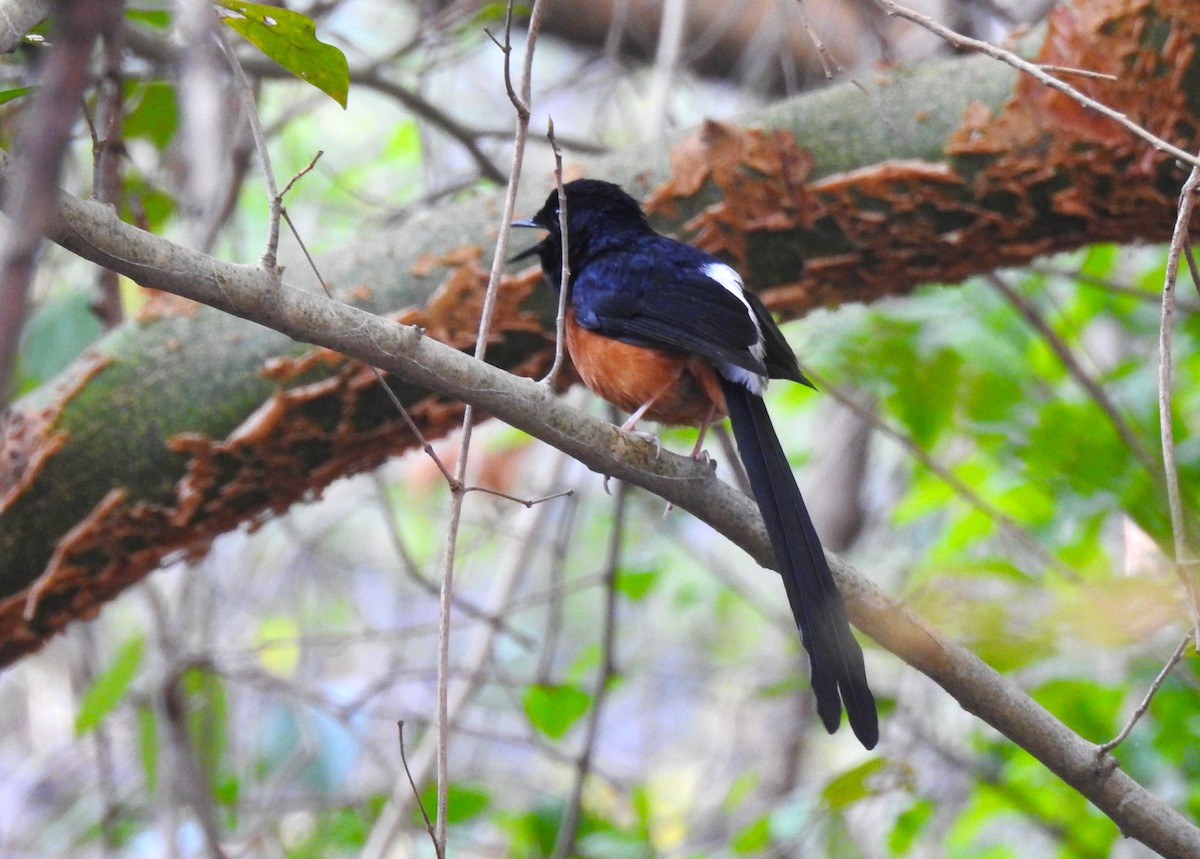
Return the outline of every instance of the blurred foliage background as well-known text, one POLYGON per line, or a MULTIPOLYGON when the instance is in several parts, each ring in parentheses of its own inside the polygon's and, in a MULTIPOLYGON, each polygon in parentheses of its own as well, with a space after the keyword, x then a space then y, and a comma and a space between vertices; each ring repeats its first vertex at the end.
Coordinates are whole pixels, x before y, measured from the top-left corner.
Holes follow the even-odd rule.
MULTIPOLYGON (((1132 857, 1148 854, 1038 763, 977 723, 935 685, 867 642, 868 668, 883 705, 883 743, 867 755, 847 733, 826 737, 811 711, 805 660, 776 580, 701 525, 640 492, 604 491, 599 477, 503 425, 486 425, 472 465, 474 481, 528 499, 573 492, 531 507, 473 494, 462 529, 452 667, 451 854, 532 858, 568 854, 556 840, 565 813, 579 815, 573 856, 1132 857)), ((817 312, 785 330, 822 393, 776 385, 770 401, 827 544, 1017 682, 1077 732, 1099 743, 1116 735, 1188 628, 1187 604, 1159 546, 1171 545, 1160 479, 1155 371, 1164 252, 1158 248, 1097 247, 952 287, 933 284, 904 299, 817 312)), ((398 721, 411 773, 431 803, 438 567, 450 494, 429 459, 413 453, 256 529, 224 536, 205 559, 161 572, 0 677, 0 852, 8 856, 432 856, 404 776, 398 721)), ((317 37, 345 52, 351 71, 347 109, 297 78, 264 70, 255 87, 281 181, 326 154, 288 196, 289 212, 314 253, 341 248, 446 196, 468 193, 508 164, 513 119, 492 34, 503 29, 504 6, 484 3, 323 0, 287 5, 315 21, 317 37)), ((884 19, 865 1, 690 5, 554 3, 535 58, 535 131, 551 116, 567 151, 599 151, 751 108, 825 81, 869 76, 877 62, 912 62, 944 50, 926 35, 884 19), (692 10, 673 48, 658 37, 679 6, 692 10)), ((262 242, 266 200, 235 95, 226 93, 216 206, 198 206, 186 172, 173 38, 179 4, 129 2, 124 23, 121 210, 130 221, 236 260, 251 259, 262 242)), ((1192 816, 1200 813, 1200 726, 1197 660, 1188 656, 1116 755, 1130 775, 1192 816)), ((18 390, 41 386, 101 333, 95 273, 63 251, 46 248, 21 346, 18 390)), ((1200 409, 1200 304, 1188 293, 1177 316, 1175 409, 1182 481, 1197 486, 1200 443, 1186 424, 1200 409)), ((995 39, 1044 15, 1046 3, 977 2, 923 4, 957 29, 995 39)), ((63 184, 84 195, 92 184, 92 139, 82 125, 63 184)), ((26 86, 43 49, 30 42, 0 65, 7 89, 26 86)), ((526 182, 544 181, 551 161, 545 143, 532 137, 526 182)), ((134 284, 120 284, 126 314, 143 300, 134 284)), ((301 266, 298 246, 285 238, 281 262, 301 266)), ((671 431, 665 442, 683 451, 693 436, 671 431)))

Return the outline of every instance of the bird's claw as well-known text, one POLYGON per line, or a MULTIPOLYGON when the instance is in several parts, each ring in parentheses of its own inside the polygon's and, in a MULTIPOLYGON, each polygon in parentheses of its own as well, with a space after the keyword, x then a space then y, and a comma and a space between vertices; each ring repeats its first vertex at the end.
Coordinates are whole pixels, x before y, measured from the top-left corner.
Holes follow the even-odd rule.
POLYGON ((661 440, 656 434, 649 432, 633 429, 625 430, 631 435, 639 438, 643 440, 654 444, 656 452, 656 458, 662 455, 662 444, 661 440))

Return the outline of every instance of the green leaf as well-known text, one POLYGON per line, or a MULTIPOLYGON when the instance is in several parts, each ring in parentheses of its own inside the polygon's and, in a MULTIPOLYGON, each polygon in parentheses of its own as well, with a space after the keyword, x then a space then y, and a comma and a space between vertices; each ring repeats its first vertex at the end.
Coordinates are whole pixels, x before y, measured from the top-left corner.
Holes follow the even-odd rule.
POLYGON ((138 746, 139 756, 147 791, 152 794, 156 790, 157 784, 157 771, 159 752, 159 741, 156 720, 156 714, 153 707, 146 705, 137 707, 138 746))
POLYGON ((166 29, 170 26, 171 18, 170 13, 165 10, 147 9, 127 9, 125 14, 128 19, 158 29, 166 29))
MULTIPOLYGON (((480 29, 486 26, 505 22, 507 14, 508 4, 504 2, 497 2, 493 0, 493 2, 485 2, 470 21, 471 29, 480 29)), ((513 19, 519 19, 527 17, 531 14, 531 4, 513 4, 513 19)))
POLYGON ((161 81, 153 81, 142 85, 132 85, 128 87, 127 97, 134 104, 125 117, 123 131, 126 137, 149 139, 159 151, 165 150, 177 130, 179 117, 175 86, 161 81))
POLYGON ((79 355, 84 349, 102 335, 103 327, 92 309, 92 294, 86 289, 64 288, 55 291, 30 316, 22 333, 18 382, 18 390, 24 392, 36 387, 56 374, 79 355))
POLYGON ((1096 244, 1087 249, 1085 258, 1079 269, 1081 275, 1102 279, 1111 276, 1116 269, 1120 247, 1113 244, 1096 244))
POLYGON ((176 211, 176 202, 174 198, 148 183, 136 174, 130 173, 125 176, 124 201, 122 208, 122 219, 156 234, 176 211))
POLYGON ((128 640, 118 651, 108 668, 96 676, 82 697, 75 723, 76 734, 80 735, 97 727, 103 720, 124 698, 143 659, 145 644, 144 639, 139 636, 128 640))
POLYGON ((0 91, 0 104, 3 104, 30 93, 36 88, 32 86, 25 86, 16 88, 0 91))
POLYGON ((909 369, 908 374, 894 396, 889 399, 889 403, 909 430, 914 440, 923 447, 929 448, 943 429, 949 425, 953 412, 963 359, 958 353, 948 350, 941 350, 932 355, 918 357, 909 369))
POLYGON ((760 852, 769 847, 771 843, 769 818, 762 816, 737 832, 731 841, 731 845, 735 853, 743 855, 760 852))
POLYGON ((635 572, 629 572, 621 571, 618 576, 616 583, 616 589, 632 602, 638 602, 646 596, 657 580, 657 573, 653 571, 635 572))
POLYGON ((929 800, 925 798, 917 799, 912 806, 897 816, 894 826, 888 836, 888 847, 891 855, 899 856, 909 852, 916 840, 932 817, 936 806, 929 800))
POLYGON ((423 152, 419 124, 413 120, 409 120, 400 123, 395 127, 382 153, 391 168, 396 169, 415 169, 420 167, 423 152))
MULTIPOLYGON (((478 787, 451 783, 448 788, 447 809, 447 824, 454 825, 466 822, 476 817, 486 809, 490 802, 490 793, 478 787)), ((432 783, 421 794, 421 801, 431 820, 435 817, 437 797, 437 787, 432 783)), ((413 808, 412 821, 414 826, 423 827, 424 822, 419 809, 413 808)))
POLYGON ((224 22, 273 60, 302 79, 324 92, 345 108, 347 104, 349 81, 348 63, 341 49, 316 39, 314 22, 304 15, 282 8, 232 0, 218 0, 219 5, 236 15, 223 17, 224 22))
POLYGON ((228 774, 223 776, 214 783, 212 791, 213 797, 219 804, 230 807, 236 807, 239 801, 241 790, 241 785, 237 778, 228 774))
POLYGON ((874 791, 868 783, 870 777, 884 768, 887 762, 883 759, 876 757, 839 775, 827 784, 822 794, 825 802, 834 810, 843 809, 864 798, 873 795, 874 791))
POLYGON ((1120 686, 1108 686, 1091 680, 1062 678, 1048 681, 1030 692, 1034 699, 1068 725, 1078 734, 1095 742, 1105 742, 1119 731, 1118 716, 1125 699, 1126 690, 1120 686))
POLYGON ((591 696, 576 686, 540 684, 529 687, 523 698, 524 710, 533 727, 540 732, 553 739, 560 739, 587 710, 591 703, 591 696))
POLYGON ((180 685, 187 701, 189 735, 197 757, 210 786, 217 786, 217 777, 228 741, 228 702, 223 679, 219 674, 205 667, 193 667, 183 673, 180 685))
POLYGON ((731 784, 722 803, 722 809, 727 813, 737 809, 758 784, 760 777, 756 771, 748 770, 741 773, 731 784))

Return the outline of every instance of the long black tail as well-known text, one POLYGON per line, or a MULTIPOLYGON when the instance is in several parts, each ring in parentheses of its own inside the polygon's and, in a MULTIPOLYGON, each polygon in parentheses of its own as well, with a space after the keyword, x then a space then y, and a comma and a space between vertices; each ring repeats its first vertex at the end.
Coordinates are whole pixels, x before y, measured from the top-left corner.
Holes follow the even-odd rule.
POLYGON ((763 400, 738 383, 722 379, 731 424, 741 457, 766 526, 794 618, 810 658, 811 681, 820 717, 830 734, 840 726, 843 700, 852 730, 867 749, 873 748, 878 740, 878 722, 875 702, 867 681, 862 651, 853 635, 844 606, 813 525, 763 400))

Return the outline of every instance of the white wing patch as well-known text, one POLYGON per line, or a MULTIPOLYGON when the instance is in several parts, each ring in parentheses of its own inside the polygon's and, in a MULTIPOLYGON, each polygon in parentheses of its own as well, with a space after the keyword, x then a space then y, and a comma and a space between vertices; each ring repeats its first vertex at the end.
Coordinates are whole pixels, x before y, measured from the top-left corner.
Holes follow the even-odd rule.
MULTIPOLYGON (((761 361, 765 358, 765 343, 760 324, 745 296, 744 284, 741 277, 735 269, 723 263, 715 262, 709 264, 702 270, 705 275, 722 286, 743 304, 758 334, 757 341, 748 348, 751 354, 761 361)), ((742 384, 753 393, 761 396, 767 387, 768 377, 750 372, 744 368, 729 364, 720 366, 723 375, 742 384)))

